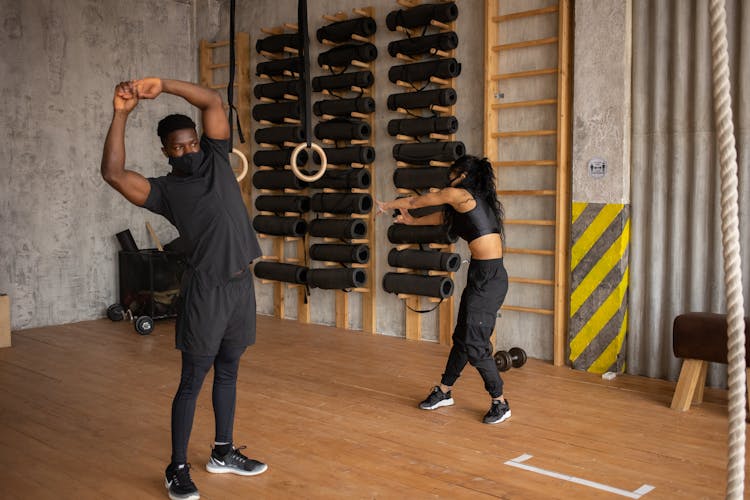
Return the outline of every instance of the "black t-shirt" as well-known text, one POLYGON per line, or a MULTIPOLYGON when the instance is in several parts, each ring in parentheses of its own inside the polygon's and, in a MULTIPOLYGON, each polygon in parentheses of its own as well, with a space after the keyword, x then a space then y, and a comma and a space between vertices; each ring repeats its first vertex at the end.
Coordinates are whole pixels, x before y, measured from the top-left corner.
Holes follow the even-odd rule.
POLYGON ((186 249, 189 265, 206 286, 217 286, 227 282, 233 275, 245 269, 251 262, 262 254, 228 158, 229 141, 212 139, 202 135, 200 145, 205 157, 196 172, 187 177, 169 175, 148 179, 152 189, 143 207, 168 219, 177 229, 186 249))

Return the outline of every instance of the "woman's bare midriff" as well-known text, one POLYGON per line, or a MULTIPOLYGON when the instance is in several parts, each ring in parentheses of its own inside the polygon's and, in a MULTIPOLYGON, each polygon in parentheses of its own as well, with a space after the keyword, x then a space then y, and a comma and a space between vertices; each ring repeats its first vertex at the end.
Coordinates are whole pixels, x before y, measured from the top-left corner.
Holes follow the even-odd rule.
POLYGON ((496 233, 491 233, 479 237, 470 242, 468 246, 471 253, 472 259, 481 260, 486 260, 495 259, 503 257, 502 241, 500 235, 496 233))

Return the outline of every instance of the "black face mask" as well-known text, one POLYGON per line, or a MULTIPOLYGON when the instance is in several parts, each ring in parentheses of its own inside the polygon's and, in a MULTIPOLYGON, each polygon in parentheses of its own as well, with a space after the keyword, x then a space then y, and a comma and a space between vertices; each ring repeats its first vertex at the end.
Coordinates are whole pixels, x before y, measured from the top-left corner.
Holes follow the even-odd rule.
POLYGON ((173 168, 186 175, 191 175, 197 171, 204 159, 204 154, 202 150, 194 153, 186 153, 179 157, 169 157, 168 162, 173 168))

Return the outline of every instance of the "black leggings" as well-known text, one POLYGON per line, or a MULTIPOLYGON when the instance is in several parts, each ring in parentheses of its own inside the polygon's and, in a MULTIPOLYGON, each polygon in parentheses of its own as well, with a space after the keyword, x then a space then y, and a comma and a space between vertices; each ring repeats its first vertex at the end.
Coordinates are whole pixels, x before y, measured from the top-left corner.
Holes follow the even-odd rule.
POLYGON ((215 441, 231 443, 236 399, 236 383, 240 358, 245 350, 245 346, 227 346, 222 344, 217 356, 202 356, 182 352, 182 369, 180 385, 173 401, 171 422, 172 436, 172 463, 187 463, 187 449, 195 412, 196 402, 204 380, 212 365, 214 369, 214 376, 212 398, 215 420, 215 441))
POLYGON ((490 344, 490 338, 495 326, 497 313, 505 298, 508 288, 508 277, 503 262, 503 258, 486 260, 472 260, 468 272, 467 284, 462 294, 456 326, 452 337, 453 343, 441 381, 443 385, 452 386, 459 377, 467 362, 476 368, 483 379, 485 388, 493 399, 503 394, 503 382, 500 376, 492 355, 493 350, 490 344))

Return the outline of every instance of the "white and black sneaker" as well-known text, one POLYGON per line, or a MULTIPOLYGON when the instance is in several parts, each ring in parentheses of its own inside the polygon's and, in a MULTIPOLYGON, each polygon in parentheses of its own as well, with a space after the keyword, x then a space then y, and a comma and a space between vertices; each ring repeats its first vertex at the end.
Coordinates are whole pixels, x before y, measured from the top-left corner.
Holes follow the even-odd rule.
POLYGON ((503 403, 498 400, 493 400, 490 408, 483 419, 483 423, 488 424, 496 424, 504 421, 511 417, 511 411, 507 399, 503 403))
POLYGON ((239 451, 246 448, 246 446, 242 446, 238 448, 232 447, 230 451, 224 456, 219 456, 215 448, 212 451, 210 459, 206 466, 207 470, 212 473, 231 473, 246 476, 251 476, 260 474, 264 472, 268 469, 268 465, 245 456, 239 451))
POLYGON ((441 390, 439 386, 435 386, 427 398, 419 404, 419 408, 426 410, 431 410, 446 406, 450 406, 454 404, 454 401, 451 395, 450 389, 446 394, 441 390))
POLYGON ((190 464, 185 464, 179 465, 170 464, 165 471, 165 483, 169 496, 170 500, 198 500, 200 495, 190 476, 190 464))

